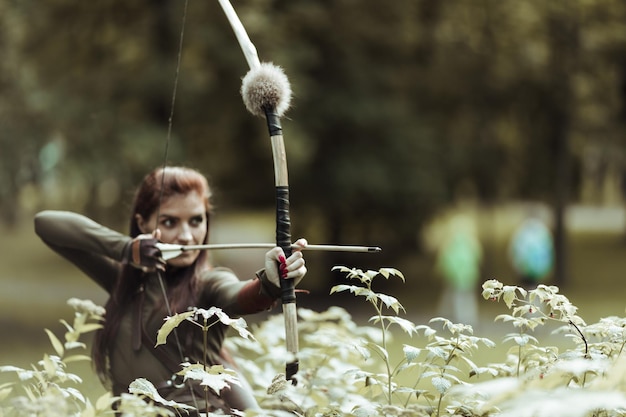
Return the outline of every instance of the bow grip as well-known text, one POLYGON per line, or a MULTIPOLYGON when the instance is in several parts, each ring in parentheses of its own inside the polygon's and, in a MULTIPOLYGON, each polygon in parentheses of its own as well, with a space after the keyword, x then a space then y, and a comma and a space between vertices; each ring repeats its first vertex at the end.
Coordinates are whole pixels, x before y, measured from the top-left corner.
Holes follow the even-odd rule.
MULTIPOLYGON (((282 247, 285 257, 289 257, 292 253, 290 229, 289 204, 289 190, 288 186, 276 186, 276 238, 277 246, 282 247)), ((295 288, 294 281, 290 279, 280 279, 281 289, 281 296, 282 304, 293 303, 296 301, 295 294, 295 288)))

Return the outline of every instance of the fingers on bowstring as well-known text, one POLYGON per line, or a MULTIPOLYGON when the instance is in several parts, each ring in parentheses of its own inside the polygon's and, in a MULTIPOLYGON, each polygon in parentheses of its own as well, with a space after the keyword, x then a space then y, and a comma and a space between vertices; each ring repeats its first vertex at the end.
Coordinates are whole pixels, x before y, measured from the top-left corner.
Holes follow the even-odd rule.
POLYGON ((158 257, 156 259, 155 268, 162 271, 165 271, 167 263, 162 257, 159 251, 158 257))
POLYGON ((308 244, 307 240, 305 238, 301 238, 294 242, 294 245, 297 247, 293 247, 294 252, 295 251, 299 251, 305 248, 308 244))
POLYGON ((164 271, 167 262, 163 259, 161 250, 156 246, 156 242, 152 240, 146 244, 148 245, 146 252, 146 257, 149 264, 149 268, 153 270, 156 269, 164 271))

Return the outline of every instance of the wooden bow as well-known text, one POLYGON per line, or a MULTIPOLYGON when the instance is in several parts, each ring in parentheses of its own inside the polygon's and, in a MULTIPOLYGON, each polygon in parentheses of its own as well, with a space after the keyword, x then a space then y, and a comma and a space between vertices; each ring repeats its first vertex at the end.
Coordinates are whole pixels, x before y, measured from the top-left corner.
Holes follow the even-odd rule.
MULTIPOLYGON (((271 142, 273 156, 275 177, 276 205, 276 244, 283 249, 286 257, 290 256, 292 252, 291 242, 289 208, 289 192, 287 162, 278 109, 275 102, 262 97, 255 97, 253 101, 259 98, 261 103, 256 103, 263 111, 266 119, 271 142)), ((293 280, 287 280, 281 279, 281 298, 285 325, 286 341, 286 349, 292 356, 286 364, 286 379, 295 383, 294 377, 298 370, 298 344, 297 319, 295 289, 293 280)), ((250 40, 242 24, 229 1, 224 0, 219 1, 234 31, 251 71, 258 70, 261 66, 256 49, 250 40)))

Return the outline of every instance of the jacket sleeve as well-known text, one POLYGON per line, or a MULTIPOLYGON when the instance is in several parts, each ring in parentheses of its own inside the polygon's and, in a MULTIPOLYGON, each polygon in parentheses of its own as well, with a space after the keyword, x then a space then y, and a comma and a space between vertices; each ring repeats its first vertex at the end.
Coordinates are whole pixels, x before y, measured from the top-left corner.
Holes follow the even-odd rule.
POLYGON ((37 214, 34 221, 36 234, 52 249, 75 265, 102 287, 110 293, 121 270, 121 263, 125 247, 129 244, 131 238, 107 228, 84 216, 75 213, 63 211, 44 211, 37 214))
POLYGON ((201 293, 198 307, 207 308, 213 306, 220 308, 231 317, 261 312, 273 308, 280 295, 280 289, 274 286, 267 278, 264 270, 257 271, 255 279, 240 281, 232 271, 226 268, 216 268, 205 273, 201 280, 201 293))

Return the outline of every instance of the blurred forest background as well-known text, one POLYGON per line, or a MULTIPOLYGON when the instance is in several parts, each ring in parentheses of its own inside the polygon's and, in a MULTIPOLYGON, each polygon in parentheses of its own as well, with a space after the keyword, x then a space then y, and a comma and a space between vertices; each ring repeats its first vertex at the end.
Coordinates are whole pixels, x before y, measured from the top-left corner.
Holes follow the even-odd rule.
MULTIPOLYGON (((510 231, 530 208, 538 208, 554 232, 557 259, 551 282, 571 287, 575 276, 586 281, 611 276, 617 286, 622 274, 626 107, 626 3, 621 0, 329 0, 234 0, 234 5, 262 59, 283 66, 294 91, 293 107, 282 121, 290 171, 292 236, 306 236, 311 243, 379 245, 384 249, 379 255, 311 254, 309 286, 327 295, 330 282, 323 279, 334 264, 365 268, 396 267, 406 274, 414 294, 432 298, 439 281, 431 261, 437 239, 431 228, 455 210, 469 213, 477 223, 484 254, 481 276, 512 283, 505 248, 510 231), (599 226, 581 243, 575 239, 572 219, 582 219, 599 226)), ((184 0, 46 0, 0 0, 0 230, 4 230, 3 291, 7 295, 27 269, 38 264, 32 253, 46 253, 43 270, 55 260, 31 234, 32 214, 40 209, 57 208, 78 211, 119 230, 125 231, 131 192, 146 172, 163 163, 185 4, 184 0), (12 239, 25 229, 24 246, 31 256, 20 256, 12 239)), ((207 174, 215 189, 217 236, 236 241, 257 241, 256 220, 265 218, 271 240, 274 202, 272 157, 265 122, 247 113, 239 95, 240 81, 249 68, 218 2, 190 0, 186 15, 177 95, 167 164, 191 165, 207 174), (253 218, 238 215, 257 212, 253 218)))

